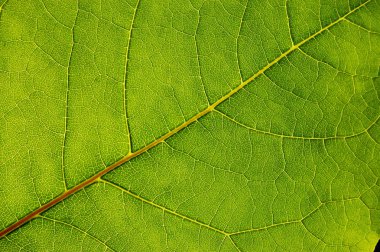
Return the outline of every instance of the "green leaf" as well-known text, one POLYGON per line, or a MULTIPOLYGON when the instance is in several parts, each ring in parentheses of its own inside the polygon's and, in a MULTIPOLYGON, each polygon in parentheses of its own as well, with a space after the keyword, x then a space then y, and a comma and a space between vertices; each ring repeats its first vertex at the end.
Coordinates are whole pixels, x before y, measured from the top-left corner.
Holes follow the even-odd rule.
POLYGON ((167 0, 159 1, 137 0, 22 0, 2 0, 0 4, 0 227, 0 251, 322 251, 373 251, 380 236, 380 0, 293 0, 237 1, 167 0))

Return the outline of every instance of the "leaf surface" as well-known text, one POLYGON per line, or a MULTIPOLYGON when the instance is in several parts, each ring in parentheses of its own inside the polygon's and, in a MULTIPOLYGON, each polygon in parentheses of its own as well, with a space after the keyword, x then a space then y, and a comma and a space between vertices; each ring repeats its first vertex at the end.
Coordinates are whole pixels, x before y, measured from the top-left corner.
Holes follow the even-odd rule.
POLYGON ((53 0, 23 1, 7 0, 0 3, 0 230, 0 251, 242 251, 305 250, 372 251, 380 235, 380 121, 380 2, 376 0, 358 1, 271 0, 263 1, 171 1, 119 0, 105 1, 75 0, 59 2, 53 0))

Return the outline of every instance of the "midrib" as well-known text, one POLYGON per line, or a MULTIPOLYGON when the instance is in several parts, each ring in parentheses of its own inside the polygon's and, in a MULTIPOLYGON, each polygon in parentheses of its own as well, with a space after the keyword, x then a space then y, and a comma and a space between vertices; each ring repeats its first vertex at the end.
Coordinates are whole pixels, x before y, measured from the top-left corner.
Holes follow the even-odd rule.
POLYGON ((129 154, 91 177, 72 188, 30 213, 0 232, 0 238, 15 230, 48 209, 87 186, 99 180, 104 175, 125 163, 134 158, 140 155, 164 141, 210 112, 220 104, 228 99, 251 82, 285 57, 307 42, 343 20, 348 16, 369 3, 372 0, 368 0, 350 11, 343 16, 297 44, 294 45, 271 62, 245 81, 205 109, 194 116, 185 122, 149 144, 137 151, 129 154))

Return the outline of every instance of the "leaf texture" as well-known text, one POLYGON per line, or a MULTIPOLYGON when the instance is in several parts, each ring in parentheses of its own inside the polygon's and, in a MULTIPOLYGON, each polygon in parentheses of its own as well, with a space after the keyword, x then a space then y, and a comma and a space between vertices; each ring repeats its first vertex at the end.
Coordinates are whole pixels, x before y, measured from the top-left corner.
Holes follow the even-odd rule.
POLYGON ((373 251, 380 236, 380 78, 380 2, 376 0, 291 0, 237 1, 167 0, 159 1, 137 0, 68 0, 7 0, 0 2, 0 242, 0 251, 328 251, 373 251))

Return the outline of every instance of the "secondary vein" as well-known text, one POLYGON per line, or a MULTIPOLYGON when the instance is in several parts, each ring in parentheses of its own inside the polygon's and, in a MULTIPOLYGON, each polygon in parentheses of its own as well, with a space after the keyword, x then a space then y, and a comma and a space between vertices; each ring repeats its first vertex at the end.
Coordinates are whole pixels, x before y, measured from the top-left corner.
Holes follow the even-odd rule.
MULTIPOLYGON (((74 28, 76 24, 78 18, 79 8, 79 4, 77 1, 77 10, 75 20, 73 25, 71 29, 71 45, 68 63, 67 70, 67 80, 65 98, 65 105, 64 126, 64 130, 62 142, 61 157, 62 157, 61 164, 61 169, 63 182, 65 191, 67 191, 67 184, 65 172, 65 153, 67 140, 68 126, 68 108, 70 85, 70 77, 73 51, 75 42, 74 41, 74 28)), ((46 6, 45 9, 47 10, 46 6)))
POLYGON ((126 95, 127 89, 126 84, 127 86, 127 75, 129 59, 130 51, 131 40, 132 36, 132 32, 134 27, 134 23, 136 18, 136 14, 141 1, 142 0, 137 0, 136 6, 135 6, 131 22, 130 29, 128 35, 128 42, 126 52, 125 60, 125 64, 123 85, 123 98, 124 102, 123 106, 126 122, 126 128, 128 135, 129 149, 129 153, 133 152, 132 151, 132 145, 130 128, 128 115, 127 108, 127 99, 126 95))
POLYGON ((175 216, 199 225, 203 227, 205 227, 223 235, 228 236, 230 234, 223 230, 217 228, 210 225, 197 220, 184 215, 173 210, 167 208, 152 201, 146 199, 136 194, 135 194, 128 190, 110 181, 102 179, 100 179, 100 182, 107 184, 116 188, 136 199, 137 199, 152 206, 162 210, 163 211, 171 214, 175 216))

